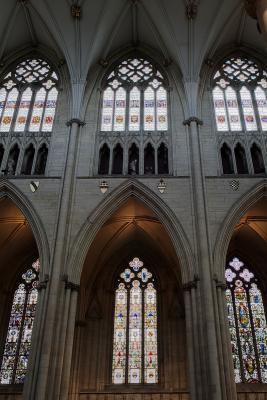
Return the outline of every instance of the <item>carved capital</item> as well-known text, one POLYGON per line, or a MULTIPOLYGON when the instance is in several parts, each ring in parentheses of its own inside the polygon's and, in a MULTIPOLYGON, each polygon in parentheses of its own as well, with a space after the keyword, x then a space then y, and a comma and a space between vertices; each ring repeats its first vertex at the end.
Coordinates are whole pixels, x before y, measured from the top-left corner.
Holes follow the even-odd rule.
POLYGON ((193 280, 188 282, 183 285, 183 290, 186 291, 191 291, 192 289, 196 289, 198 285, 198 283, 200 279, 199 279, 198 275, 195 275, 193 280))
POLYGON ((79 6, 74 4, 74 5, 71 6, 71 13, 72 17, 76 19, 80 19, 81 17, 81 7, 79 6))
POLYGON ((47 288, 47 285, 49 281, 49 275, 47 274, 45 274, 44 279, 43 281, 40 281, 37 287, 37 290, 40 291, 47 288))
POLYGON ((223 281, 219 281, 216 275, 215 275, 214 279, 216 286, 216 288, 220 288, 221 290, 226 291, 227 287, 226 283, 223 281))
POLYGON ((68 275, 63 275, 62 280, 65 284, 65 289, 68 289, 72 291, 76 291, 78 292, 80 287, 79 285, 74 283, 70 281, 69 282, 69 278, 68 275))
POLYGON ((183 125, 188 126, 190 126, 192 122, 195 122, 198 126, 202 126, 203 125, 203 121, 198 118, 198 117, 193 116, 189 118, 183 122, 183 125))
POLYGON ((196 18, 198 10, 199 1, 197 0, 188 0, 186 6, 186 15, 188 19, 188 20, 192 20, 196 18))
POLYGON ((79 126, 84 126, 85 124, 85 122, 80 120, 80 119, 77 118, 74 118, 70 119, 70 120, 66 122, 66 124, 68 127, 73 125, 71 124, 77 124, 79 126))

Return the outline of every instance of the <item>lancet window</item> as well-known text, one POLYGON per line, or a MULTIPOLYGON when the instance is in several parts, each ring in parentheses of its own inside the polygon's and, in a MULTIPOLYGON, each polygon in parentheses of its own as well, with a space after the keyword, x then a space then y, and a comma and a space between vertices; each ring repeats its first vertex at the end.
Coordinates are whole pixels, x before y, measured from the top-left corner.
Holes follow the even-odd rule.
POLYGON ((254 273, 247 267, 243 261, 235 257, 229 263, 226 268, 225 274, 227 286, 226 295, 228 318, 231 341, 235 379, 236 383, 267 383, 267 334, 266 319, 262 295, 258 280, 254 273))
POLYGON ((101 116, 99 132, 98 167, 98 173, 108 170, 108 174, 120 173, 125 175, 146 174, 157 174, 160 169, 157 165, 162 163, 161 144, 167 148, 164 152, 165 161, 164 173, 169 173, 168 156, 169 126, 169 105, 167 80, 157 66, 149 60, 141 56, 129 56, 114 67, 103 83, 103 92, 101 102, 101 116), (122 166, 118 170, 113 168, 114 159, 117 155, 117 145, 122 149, 122 166), (137 158, 133 159, 130 155, 132 151, 132 146, 136 147, 137 158), (104 152, 104 146, 108 146, 109 150, 104 152), (156 156, 160 150, 160 159, 156 156), (105 164, 105 168, 101 167, 105 164))
POLYGON ((158 382, 158 365, 157 316, 157 293, 152 273, 147 269, 139 258, 134 258, 120 275, 117 284, 115 295, 114 330, 113 345, 112 384, 154 384, 158 382))
POLYGON ((29 160, 26 170, 26 174, 34 173, 36 168, 32 165, 37 161, 34 155, 43 144, 48 145, 54 122, 56 110, 58 94, 58 75, 47 61, 38 57, 33 58, 28 58, 16 64, 14 68, 3 77, 0 88, 0 141, 2 141, 7 153, 3 158, 2 169, 5 174, 14 174, 25 173, 25 164, 17 166, 17 161, 10 157, 10 144, 13 142, 7 139, 11 136, 14 144, 14 139, 18 140, 16 144, 29 160), (34 145, 34 149, 30 152, 28 148, 34 145))
POLYGON ((14 293, 8 326, 8 328, 1 361, 0 378, 0 384, 19 384, 23 383, 27 372, 28 361, 31 344, 32 331, 33 327, 38 297, 38 293, 37 289, 39 272, 40 267, 39 260, 36 260, 21 276, 20 281, 14 293))

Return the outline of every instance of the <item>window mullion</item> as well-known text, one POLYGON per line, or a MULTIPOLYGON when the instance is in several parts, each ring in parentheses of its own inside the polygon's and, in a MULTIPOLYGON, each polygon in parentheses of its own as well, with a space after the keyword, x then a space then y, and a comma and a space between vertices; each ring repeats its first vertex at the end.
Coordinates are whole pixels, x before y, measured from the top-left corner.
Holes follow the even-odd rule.
POLYGON ((47 100, 49 91, 47 89, 46 92, 44 103, 44 106, 42 112, 40 127, 39 131, 42 132, 43 126, 43 122, 45 121, 43 121, 46 110, 47 104, 47 100))
POLYGON ((250 92, 252 100, 252 103, 254 110, 257 126, 257 130, 261 132, 262 133, 263 131, 261 123, 261 119, 260 116, 257 102, 255 94, 256 86, 253 91, 252 89, 250 92))
POLYGON ((141 332, 142 332, 141 342, 142 346, 141 357, 141 383, 145 384, 145 328, 144 324, 145 320, 144 316, 145 314, 145 304, 144 299, 145 301, 144 294, 144 290, 142 287, 142 282, 139 283, 141 283, 142 297, 142 328, 141 332))
POLYGON ((241 95, 240 93, 241 87, 239 87, 239 88, 235 90, 237 98, 237 102, 239 114, 241 125, 241 127, 242 131, 246 133, 247 131, 246 127, 244 111, 242 103, 241 95))
POLYGON ((129 348, 130 344, 129 337, 129 333, 130 315, 130 290, 128 287, 127 292, 127 309, 126 328, 126 348, 125 367, 125 382, 127 385, 128 381, 129 361, 129 348))
POLYGON ((36 97, 38 90, 37 90, 34 88, 32 88, 32 96, 31 100, 28 114, 27 119, 25 126, 25 131, 30 131, 30 124, 32 117, 32 115, 34 111, 34 106, 36 97))
POLYGON ((224 89, 223 91, 224 100, 225 104, 226 116, 228 124, 228 131, 230 132, 232 131, 230 122, 230 118, 228 106, 226 95, 226 91, 224 89))

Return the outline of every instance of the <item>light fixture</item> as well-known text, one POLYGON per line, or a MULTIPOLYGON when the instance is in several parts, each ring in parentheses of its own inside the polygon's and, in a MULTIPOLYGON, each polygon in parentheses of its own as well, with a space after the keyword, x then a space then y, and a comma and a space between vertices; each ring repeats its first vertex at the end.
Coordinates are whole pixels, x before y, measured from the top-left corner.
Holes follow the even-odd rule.
POLYGON ((36 192, 39 187, 40 182, 38 181, 31 181, 30 184, 30 188, 33 193, 36 192))
POLYGON ((161 194, 165 192, 166 186, 166 182, 161 178, 157 186, 158 189, 161 194))
POLYGON ((101 191, 101 193, 104 193, 102 194, 106 193, 107 189, 108 191, 109 186, 107 182, 108 181, 101 180, 103 181, 100 181, 99 187, 101 191))

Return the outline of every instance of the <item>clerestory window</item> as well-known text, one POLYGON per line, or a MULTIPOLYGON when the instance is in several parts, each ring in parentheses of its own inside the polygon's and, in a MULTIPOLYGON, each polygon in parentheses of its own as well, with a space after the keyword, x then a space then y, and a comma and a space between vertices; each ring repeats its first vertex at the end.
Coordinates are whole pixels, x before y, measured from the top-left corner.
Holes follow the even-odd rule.
POLYGON ((157 319, 157 293, 152 273, 147 269, 139 258, 134 258, 119 276, 115 293, 114 331, 113 346, 112 381, 113 384, 154 384, 158 382, 158 362, 157 319))
POLYGON ((37 57, 33 58, 28 58, 16 64, 3 78, 0 85, 0 139, 1 145, 4 150, 2 157, 2 173, 11 175, 20 174, 26 175, 35 174, 41 175, 45 173, 46 164, 50 139, 53 128, 57 104, 59 79, 57 74, 50 64, 42 58, 37 57), (7 140, 10 136, 13 140, 7 140))
POLYGON ((226 131, 239 132, 267 131, 267 100, 266 96, 267 84, 267 72, 255 61, 244 56, 245 57, 232 57, 224 61, 220 67, 216 72, 213 79, 213 99, 217 129, 220 132, 226 131))

